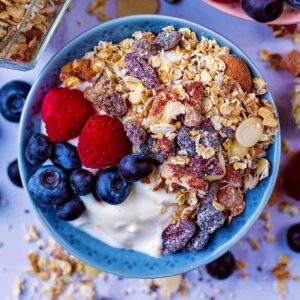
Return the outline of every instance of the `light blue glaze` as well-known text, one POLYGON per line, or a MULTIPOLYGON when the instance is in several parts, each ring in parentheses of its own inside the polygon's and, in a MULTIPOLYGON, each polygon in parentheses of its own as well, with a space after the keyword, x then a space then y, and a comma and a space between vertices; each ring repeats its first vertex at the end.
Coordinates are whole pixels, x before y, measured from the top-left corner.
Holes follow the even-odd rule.
MULTIPOLYGON (((155 258, 133 251, 113 248, 97 240, 66 222, 59 220, 55 215, 53 208, 42 208, 32 201, 42 222, 56 241, 69 252, 83 261, 101 270, 123 276, 142 278, 149 278, 164 277, 186 272, 213 261, 227 251, 245 235, 260 215, 272 193, 277 177, 280 161, 280 152, 281 140, 279 133, 267 154, 272 166, 270 176, 259 184, 255 189, 246 194, 246 209, 243 214, 235 218, 231 224, 220 229, 213 237, 205 249, 197 253, 181 253, 174 255, 166 255, 159 258, 155 258)), ((82 57, 84 53, 91 50, 101 40, 117 42, 129 37, 137 30, 159 33, 164 26, 172 25, 177 28, 188 27, 200 36, 204 36, 210 39, 216 39, 221 46, 228 46, 233 53, 241 57, 251 69, 253 76, 262 76, 254 65, 249 59, 239 48, 229 41, 216 33, 195 23, 172 17, 153 15, 141 15, 117 19, 100 25, 80 35, 63 48, 46 66, 34 84, 29 95, 24 108, 20 124, 19 141, 19 161, 22 180, 26 191, 28 178, 35 171, 26 161, 24 154, 25 143, 32 134, 40 130, 40 111, 42 100, 48 90, 60 84, 59 77, 61 67, 76 58, 82 57)), ((268 93, 263 97, 275 105, 272 96, 268 93)))

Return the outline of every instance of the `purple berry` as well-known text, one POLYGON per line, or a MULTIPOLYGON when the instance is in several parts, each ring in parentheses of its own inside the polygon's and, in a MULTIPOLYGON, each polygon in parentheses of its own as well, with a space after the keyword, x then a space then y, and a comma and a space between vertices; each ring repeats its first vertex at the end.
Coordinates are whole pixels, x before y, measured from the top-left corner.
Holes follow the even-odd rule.
POLYGON ((300 223, 299 223, 290 227, 287 233, 287 241, 290 248, 292 250, 296 252, 300 253, 300 223))
POLYGON ((209 203, 205 204, 198 210, 197 215, 197 223, 202 231, 206 231, 211 234, 213 232, 224 224, 225 220, 223 213, 215 208, 212 203, 209 203))
POLYGON ((250 17, 259 22, 264 23, 270 22, 275 20, 280 17, 283 12, 284 6, 284 1, 282 0, 266 0, 262 1, 254 0, 242 0, 242 1, 241 5, 244 10, 250 17))
POLYGON ((147 134, 146 132, 141 126, 138 122, 131 121, 127 121, 125 122, 124 123, 124 129, 128 138, 131 142, 132 144, 136 145, 140 145, 145 142, 147 138, 147 134))
POLYGON ((176 47, 179 43, 181 41, 182 35, 179 31, 165 31, 158 34, 154 41, 154 45, 161 49, 164 49, 165 51, 170 50, 176 47))
POLYGON ((20 175, 18 164, 18 160, 16 159, 10 163, 7 169, 7 172, 10 179, 13 184, 19 187, 23 187, 20 175))
POLYGON ((162 252, 166 254, 169 254, 177 252, 183 249, 191 238, 192 238, 195 233, 196 229, 196 227, 194 223, 187 220, 181 220, 176 224, 171 224, 163 231, 162 236, 162 252))
POLYGON ((133 154, 125 156, 120 162, 118 168, 120 175, 125 181, 130 182, 136 182, 148 176, 152 173, 153 169, 153 166, 151 161, 142 154, 140 153, 135 153, 137 154, 133 154))
POLYGON ((159 88, 160 84, 160 83, 157 75, 154 69, 142 59, 142 57, 136 53, 132 52, 128 52, 130 53, 127 53, 125 58, 126 64, 126 66, 130 75, 137 78, 141 80, 145 86, 151 89, 159 88))
POLYGON ((208 232, 199 230, 191 239, 188 243, 186 247, 187 250, 192 252, 196 252, 199 251, 204 248, 207 243, 209 239, 209 235, 208 232))
POLYGON ((59 218, 65 221, 72 221, 78 218, 83 214, 86 209, 86 208, 83 202, 78 196, 74 196, 74 197, 70 199, 64 203, 56 206, 56 213, 59 218))
POLYGON ((70 186, 74 193, 74 194, 83 196, 88 194, 91 193, 94 185, 94 177, 92 173, 85 169, 77 169, 70 174, 70 179, 69 177, 70 182, 70 186))
POLYGON ((206 265, 206 269, 209 274, 210 275, 214 278, 217 279, 222 280, 226 279, 232 275, 236 269, 236 262, 235 258, 231 252, 228 252, 216 260, 206 265))

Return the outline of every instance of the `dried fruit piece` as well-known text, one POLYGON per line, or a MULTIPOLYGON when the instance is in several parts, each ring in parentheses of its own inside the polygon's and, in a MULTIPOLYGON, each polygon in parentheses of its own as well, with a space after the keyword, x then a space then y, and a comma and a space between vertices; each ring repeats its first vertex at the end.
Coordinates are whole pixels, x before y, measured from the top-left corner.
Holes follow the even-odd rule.
POLYGON ((300 173, 300 152, 296 152, 291 158, 286 167, 284 171, 283 178, 284 178, 283 183, 283 188, 286 193, 289 197, 293 198, 298 201, 300 201, 300 187, 299 183, 300 173))
POLYGON ((147 134, 145 130, 142 128, 138 122, 131 121, 127 121, 125 122, 124 123, 124 129, 129 140, 135 145, 139 145, 145 142, 147 138, 147 134))
POLYGON ((199 143, 203 145, 205 147, 211 147, 215 149, 219 147, 221 143, 219 133, 215 130, 214 129, 211 122, 208 120, 206 121, 201 123, 200 136, 199 143))
POLYGON ((241 175, 239 171, 234 169, 233 165, 230 164, 226 166, 226 174, 224 178, 222 180, 223 183, 236 187, 241 187, 242 183, 242 179, 241 175))
POLYGON ((158 47, 159 49, 170 50, 176 47, 179 43, 182 37, 182 34, 178 31, 163 31, 165 32, 160 32, 157 36, 154 41, 154 45, 158 47))
POLYGON ((201 116, 202 110, 202 106, 201 97, 202 99, 203 86, 201 82, 193 82, 186 85, 185 89, 189 97, 185 100, 184 105, 185 103, 185 115, 184 124, 189 127, 196 126, 197 126, 202 122, 203 118, 202 114, 201 116))
POLYGON ((287 71, 296 77, 300 75, 300 52, 297 50, 295 49, 290 52, 281 60, 280 67, 285 70, 287 71))
POLYGON ((145 38, 141 38, 141 39, 136 40, 133 45, 133 52, 137 53, 139 55, 144 59, 147 60, 152 56, 156 55, 157 53, 157 48, 149 41, 145 38))
POLYGON ((188 251, 195 252, 199 251, 204 248, 207 243, 209 239, 209 234, 207 231, 203 231, 199 230, 191 239, 185 247, 188 251))
POLYGON ((196 148, 195 141, 193 141, 190 135, 190 132, 193 130, 197 130, 197 127, 189 128, 185 126, 182 126, 179 131, 177 137, 177 143, 179 147, 180 150, 182 150, 186 151, 188 155, 193 156, 194 156, 198 153, 196 153, 196 148))
POLYGON ((239 82, 242 88, 245 92, 250 93, 252 89, 252 79, 250 71, 247 65, 242 59, 237 56, 233 55, 227 55, 223 57, 222 58, 222 59, 226 65, 226 68, 224 74, 234 79, 239 82))
POLYGON ((222 178, 224 175, 224 170, 222 169, 218 160, 216 157, 212 157, 207 159, 205 159, 201 157, 192 157, 189 162, 189 166, 191 167, 192 174, 198 177, 202 177, 206 179, 207 180, 216 180, 222 178))
POLYGON ((111 92, 113 93, 109 93, 102 97, 102 100, 100 104, 100 108, 107 114, 113 117, 120 117, 126 114, 127 112, 127 106, 126 102, 118 92, 111 92))
POLYGON ((187 220, 181 220, 176 224, 171 224, 163 231, 162 236, 162 253, 167 254, 169 254, 177 252, 181 250, 186 246, 187 242, 191 239, 194 234, 196 230, 196 227, 194 223, 187 220))
POLYGON ((125 55, 126 66, 130 75, 137 78, 141 80, 145 86, 152 89, 153 88, 158 88, 160 84, 158 77, 156 73, 153 68, 149 65, 137 54, 133 52, 130 52, 125 55))
POLYGON ((251 147, 255 145, 261 138, 263 133, 263 127, 262 120, 259 118, 255 117, 251 117, 241 122, 236 131, 236 138, 240 145, 247 148, 247 147, 251 147))
POLYGON ((207 203, 209 204, 205 204, 198 210, 197 215, 197 223, 202 231, 205 231, 209 233, 213 233, 213 232, 224 224, 225 220, 223 213, 215 208, 212 203, 207 203))
POLYGON ((242 192, 238 189, 233 186, 227 186, 220 189, 219 190, 217 196, 218 202, 224 206, 225 208, 231 212, 231 217, 237 216, 243 212, 245 208, 245 201, 244 201, 242 192))
POLYGON ((202 200, 205 202, 203 203, 209 203, 214 201, 216 197, 219 188, 219 184, 218 181, 211 181, 209 184, 207 192, 204 196, 202 200))

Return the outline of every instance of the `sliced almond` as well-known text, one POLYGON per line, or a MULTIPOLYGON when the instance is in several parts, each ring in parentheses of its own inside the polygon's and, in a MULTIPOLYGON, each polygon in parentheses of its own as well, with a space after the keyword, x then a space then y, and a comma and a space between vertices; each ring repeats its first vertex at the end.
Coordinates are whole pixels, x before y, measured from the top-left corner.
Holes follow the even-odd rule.
POLYGON ((242 122, 237 129, 236 134, 236 138, 238 142, 241 146, 246 147, 246 148, 254 146, 260 139, 263 133, 263 124, 261 119, 259 118, 253 117, 247 119, 243 121, 242 122))
POLYGON ((246 147, 244 147, 241 145, 235 140, 235 142, 234 140, 230 146, 229 153, 230 157, 238 157, 239 159, 243 159, 246 155, 247 154, 249 149, 246 147))

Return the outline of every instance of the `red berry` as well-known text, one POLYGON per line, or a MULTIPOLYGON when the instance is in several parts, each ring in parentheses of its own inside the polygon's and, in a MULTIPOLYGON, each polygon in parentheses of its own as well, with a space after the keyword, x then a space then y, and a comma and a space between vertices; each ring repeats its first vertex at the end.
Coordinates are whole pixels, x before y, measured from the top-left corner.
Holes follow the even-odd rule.
POLYGON ((131 153, 132 147, 130 142, 126 136, 122 123, 117 118, 113 118, 107 115, 97 115, 90 118, 84 127, 79 137, 78 152, 84 167, 100 169, 117 165, 123 157, 131 153))
POLYGON ((48 135, 51 140, 56 142, 67 141, 78 136, 87 121, 95 112, 92 106, 88 101, 84 99, 82 91, 64 88, 54 88, 49 91, 44 98, 42 108, 42 118, 46 125, 46 130, 48 135))
POLYGON ((284 172, 283 177, 283 188, 287 195, 293 198, 298 201, 300 201, 300 187, 299 183, 300 173, 300 152, 296 152, 298 153, 294 154, 288 163, 284 172))

